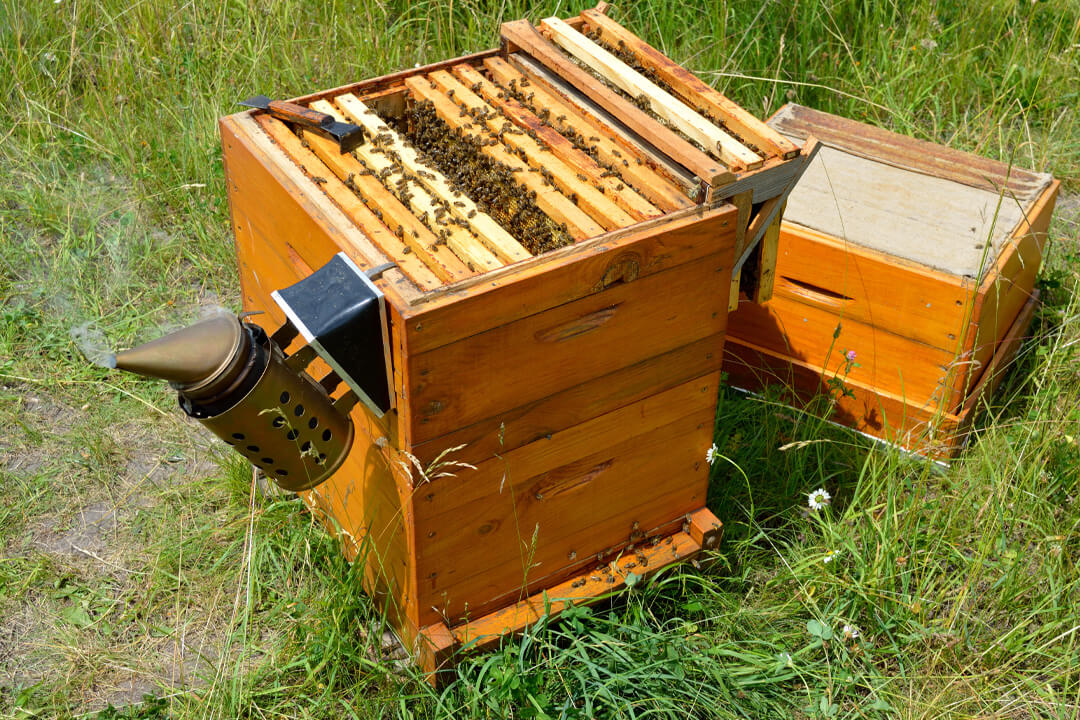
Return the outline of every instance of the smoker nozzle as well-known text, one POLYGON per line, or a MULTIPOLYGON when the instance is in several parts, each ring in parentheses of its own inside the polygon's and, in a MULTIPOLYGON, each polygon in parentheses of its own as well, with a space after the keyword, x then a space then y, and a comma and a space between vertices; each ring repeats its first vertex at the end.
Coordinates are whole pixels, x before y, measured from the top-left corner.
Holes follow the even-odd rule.
POLYGON ((168 380, 179 395, 180 405, 187 415, 198 420, 282 487, 292 491, 307 490, 328 477, 342 464, 353 440, 353 426, 347 411, 353 402, 332 400, 326 389, 337 383, 316 382, 291 358, 260 328, 231 315, 211 318, 116 355, 116 368, 138 374, 168 380))

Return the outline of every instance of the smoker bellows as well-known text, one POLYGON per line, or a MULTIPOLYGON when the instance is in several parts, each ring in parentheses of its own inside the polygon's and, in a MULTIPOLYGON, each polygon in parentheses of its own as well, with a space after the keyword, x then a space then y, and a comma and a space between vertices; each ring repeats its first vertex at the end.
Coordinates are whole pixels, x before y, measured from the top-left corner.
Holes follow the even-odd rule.
MULTIPOLYGON (((290 382, 310 393, 302 414, 268 390, 239 399, 248 419, 272 431, 247 456, 270 477, 287 484, 262 457, 299 453, 312 478, 323 454, 307 403, 329 418, 359 400, 339 426, 353 430, 339 467, 303 497, 341 538, 348 556, 363 559, 369 590, 387 602, 394 623, 428 669, 435 669, 465 642, 481 647, 573 599, 588 600, 717 542, 721 525, 705 507, 707 469, 729 304, 742 293, 761 300, 771 293, 776 238, 785 198, 817 147, 788 140, 615 23, 599 8, 571 19, 505 23, 502 48, 302 97, 294 103, 364 130, 365 141, 348 153, 334 140, 264 109, 242 112, 220 122, 245 311, 260 311, 239 327, 283 369, 272 388, 290 382), (302 434, 293 440, 272 422, 282 416, 302 434)), ((213 430, 229 442, 230 426, 213 430)))

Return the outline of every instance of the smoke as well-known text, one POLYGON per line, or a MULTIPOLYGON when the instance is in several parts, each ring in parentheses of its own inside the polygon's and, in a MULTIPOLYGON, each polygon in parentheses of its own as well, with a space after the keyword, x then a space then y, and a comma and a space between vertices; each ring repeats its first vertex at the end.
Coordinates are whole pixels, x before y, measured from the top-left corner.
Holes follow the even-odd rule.
POLYGON ((86 358, 92 363, 99 366, 112 369, 116 368, 116 357, 109 349, 104 335, 98 328, 94 327, 91 320, 81 325, 71 328, 70 335, 86 358))

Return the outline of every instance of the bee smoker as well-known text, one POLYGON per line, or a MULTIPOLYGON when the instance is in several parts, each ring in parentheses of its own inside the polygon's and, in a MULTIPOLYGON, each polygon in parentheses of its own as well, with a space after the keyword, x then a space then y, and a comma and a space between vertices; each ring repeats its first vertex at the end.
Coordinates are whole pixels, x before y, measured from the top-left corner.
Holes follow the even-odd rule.
POLYGON ((380 416, 391 408, 383 295, 367 275, 341 253, 320 269, 295 285, 272 294, 289 319, 270 337, 258 326, 232 314, 213 317, 116 355, 115 368, 168 381, 178 393, 180 407, 288 491, 311 489, 339 468, 351 448, 354 430, 349 412, 360 399, 380 416), (333 368, 317 381, 308 372, 308 366, 318 355, 333 368), (301 334, 307 344, 289 356, 284 351, 301 334), (332 396, 344 381, 349 388, 335 400, 332 396))

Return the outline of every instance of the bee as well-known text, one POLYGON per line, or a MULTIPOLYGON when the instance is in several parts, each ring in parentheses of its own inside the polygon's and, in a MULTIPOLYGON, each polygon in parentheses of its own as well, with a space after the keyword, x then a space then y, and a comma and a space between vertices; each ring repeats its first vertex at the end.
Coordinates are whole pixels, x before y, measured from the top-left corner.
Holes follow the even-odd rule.
POLYGON ((408 254, 412 252, 412 248, 410 246, 406 245, 402 248, 402 253, 404 254, 408 254))
POLYGON ((587 182, 589 178, 583 174, 580 173, 576 174, 577 179, 581 181, 582 182, 587 182))

